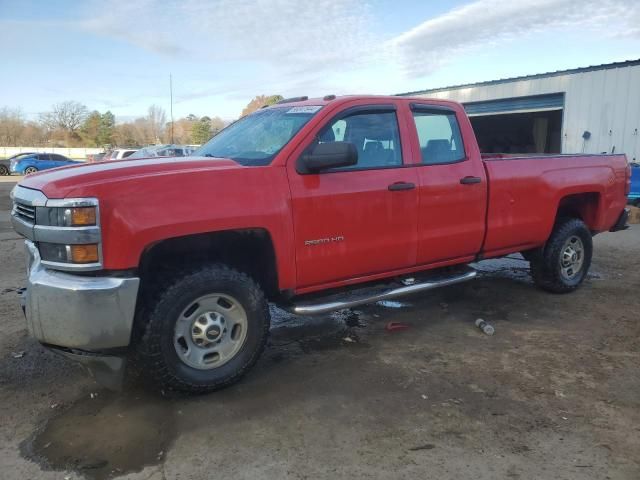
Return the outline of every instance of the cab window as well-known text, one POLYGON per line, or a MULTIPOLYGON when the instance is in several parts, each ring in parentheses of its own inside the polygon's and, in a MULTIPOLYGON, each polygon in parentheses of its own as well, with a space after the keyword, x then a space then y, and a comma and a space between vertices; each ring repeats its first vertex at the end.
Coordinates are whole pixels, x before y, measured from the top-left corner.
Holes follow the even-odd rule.
POLYGON ((376 112, 370 112, 355 113, 333 121, 322 130, 317 138, 317 143, 322 143, 342 141, 353 143, 358 153, 358 161, 356 165, 334 169, 330 171, 381 168, 402 165, 401 144, 396 113, 392 111, 376 112))
POLYGON ((426 111, 414 110, 413 115, 420 145, 421 159, 422 164, 431 165, 452 163, 464 160, 465 153, 458 123, 454 112, 439 111, 435 110, 431 111, 425 110, 426 111))

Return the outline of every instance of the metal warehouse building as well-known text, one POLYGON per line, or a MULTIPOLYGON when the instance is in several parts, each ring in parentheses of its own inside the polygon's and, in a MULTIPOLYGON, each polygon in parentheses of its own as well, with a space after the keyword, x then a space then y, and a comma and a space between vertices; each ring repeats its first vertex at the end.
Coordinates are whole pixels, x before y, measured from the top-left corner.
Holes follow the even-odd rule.
POLYGON ((482 151, 489 153, 625 153, 630 161, 640 162, 640 60, 634 60, 575 69, 426 90, 401 94, 406 95, 455 100, 463 104, 470 117, 482 151))

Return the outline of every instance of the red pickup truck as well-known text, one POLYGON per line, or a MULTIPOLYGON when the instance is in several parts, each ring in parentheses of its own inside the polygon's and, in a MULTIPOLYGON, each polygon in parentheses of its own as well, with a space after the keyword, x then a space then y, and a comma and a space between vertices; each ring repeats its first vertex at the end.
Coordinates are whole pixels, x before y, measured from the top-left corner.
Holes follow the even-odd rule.
POLYGON ((625 229, 630 170, 624 155, 482 156, 463 107, 457 103, 420 98, 357 96, 319 99, 294 98, 260 110, 224 129, 190 157, 175 159, 129 160, 63 168, 27 177, 14 189, 12 219, 16 231, 26 237, 29 265, 28 287, 22 299, 30 331, 41 343, 86 363, 104 383, 121 375, 127 358, 133 354, 162 387, 197 392, 217 389, 235 382, 253 365, 264 348, 270 325, 268 300, 281 304, 300 314, 316 314, 469 280, 476 275, 467 263, 520 251, 530 262, 534 283, 551 292, 569 292, 582 283, 591 263, 593 234, 625 229))

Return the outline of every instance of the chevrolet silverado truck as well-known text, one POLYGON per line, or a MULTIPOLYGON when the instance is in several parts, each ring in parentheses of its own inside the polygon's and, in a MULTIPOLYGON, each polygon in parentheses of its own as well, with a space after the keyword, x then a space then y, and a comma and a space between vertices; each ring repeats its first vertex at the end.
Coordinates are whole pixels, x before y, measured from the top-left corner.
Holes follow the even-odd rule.
POLYGON ((127 160, 61 168, 27 177, 12 190, 14 229, 26 238, 28 281, 22 300, 30 333, 44 345, 87 364, 102 384, 121 378, 127 361, 135 358, 144 373, 164 389, 200 392, 215 390, 235 382, 253 366, 264 348, 270 327, 269 301, 302 315, 313 315, 471 280, 477 274, 467 263, 519 252, 529 261, 534 282, 548 292, 571 292, 584 281, 592 259, 592 235, 626 228, 630 170, 624 155, 482 156, 463 106, 453 102, 420 98, 360 96, 316 98, 297 97, 257 111, 224 129, 190 157, 127 160))

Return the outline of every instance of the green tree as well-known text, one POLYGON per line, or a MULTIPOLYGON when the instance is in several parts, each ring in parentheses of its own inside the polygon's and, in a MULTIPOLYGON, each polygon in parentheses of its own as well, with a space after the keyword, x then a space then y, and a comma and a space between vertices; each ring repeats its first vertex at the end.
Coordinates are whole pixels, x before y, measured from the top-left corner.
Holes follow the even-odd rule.
POLYGON ((94 146, 99 146, 99 132, 102 118, 101 114, 97 111, 92 111, 85 119, 80 127, 80 135, 85 145, 94 146))
POLYGON ((101 115, 98 131, 97 138, 97 146, 109 145, 113 144, 114 135, 115 129, 115 116, 109 111, 108 111, 101 115))
POLYGON ((191 131, 191 139, 192 143, 197 144, 203 144, 207 142, 211 137, 211 125, 210 121, 205 120, 201 120, 195 123, 194 124, 191 131))

